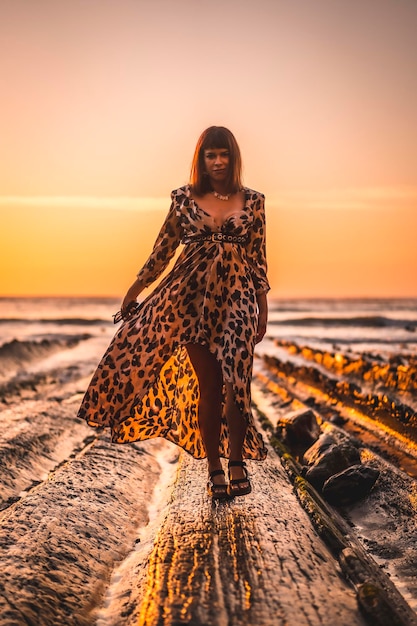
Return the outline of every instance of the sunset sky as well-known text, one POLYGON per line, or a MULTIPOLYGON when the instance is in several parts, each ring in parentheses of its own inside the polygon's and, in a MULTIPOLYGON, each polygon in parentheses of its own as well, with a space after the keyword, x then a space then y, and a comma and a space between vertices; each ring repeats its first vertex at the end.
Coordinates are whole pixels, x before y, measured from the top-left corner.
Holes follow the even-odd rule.
POLYGON ((232 129, 242 149, 245 184, 266 194, 268 254, 273 297, 369 296, 417 296, 417 1, 409 0, 181 0, 0 0, 0 78, 2 89, 0 124, 0 295, 122 295, 146 259, 169 206, 169 191, 187 182, 191 159, 200 131, 215 123, 232 129))

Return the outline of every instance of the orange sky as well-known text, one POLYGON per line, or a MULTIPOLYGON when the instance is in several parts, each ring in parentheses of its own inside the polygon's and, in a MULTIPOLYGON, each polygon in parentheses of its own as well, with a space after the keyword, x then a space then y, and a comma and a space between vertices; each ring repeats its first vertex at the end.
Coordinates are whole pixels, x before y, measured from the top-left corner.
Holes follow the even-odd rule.
POLYGON ((245 183, 267 195, 268 249, 272 293, 277 296, 416 296, 417 247, 413 239, 417 229, 417 4, 412 0, 363 0, 359 3, 339 0, 214 0, 208 5, 190 0, 77 0, 39 0, 35 3, 18 0, 2 3, 0 25, 0 78, 3 86, 0 140, 0 295, 121 295, 147 256, 169 204, 170 190, 187 182, 191 158, 198 135, 209 124, 224 124, 235 133, 243 153, 245 183))

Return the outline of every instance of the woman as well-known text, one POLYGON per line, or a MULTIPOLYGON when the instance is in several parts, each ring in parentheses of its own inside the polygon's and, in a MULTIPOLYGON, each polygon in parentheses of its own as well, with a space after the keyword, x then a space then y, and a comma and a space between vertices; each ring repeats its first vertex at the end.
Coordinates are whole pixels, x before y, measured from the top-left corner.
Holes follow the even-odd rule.
POLYGON ((79 413, 91 426, 110 426, 114 442, 122 443, 162 436, 182 447, 196 458, 207 458, 209 475, 208 490, 212 498, 220 499, 250 493, 251 486, 243 458, 265 459, 266 453, 262 438, 255 428, 251 411, 250 391, 254 345, 264 337, 267 321, 267 293, 269 286, 266 275, 264 195, 241 185, 241 152, 232 133, 227 128, 214 126, 205 130, 199 138, 192 163, 190 184, 173 191, 171 207, 149 258, 126 293, 121 306, 121 316, 124 320, 98 367, 83 400, 79 413), (162 274, 181 242, 184 246, 173 268, 138 308, 133 306, 139 294, 162 274), (220 457, 229 458, 229 480, 227 484, 220 457))

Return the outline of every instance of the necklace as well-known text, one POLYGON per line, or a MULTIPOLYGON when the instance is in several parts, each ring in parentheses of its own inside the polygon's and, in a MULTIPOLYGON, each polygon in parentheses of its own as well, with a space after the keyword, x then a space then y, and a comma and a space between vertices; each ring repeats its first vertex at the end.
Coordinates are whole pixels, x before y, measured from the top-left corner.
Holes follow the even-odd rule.
POLYGON ((214 190, 211 193, 218 199, 224 201, 228 201, 230 198, 232 194, 230 194, 224 195, 220 194, 214 190))

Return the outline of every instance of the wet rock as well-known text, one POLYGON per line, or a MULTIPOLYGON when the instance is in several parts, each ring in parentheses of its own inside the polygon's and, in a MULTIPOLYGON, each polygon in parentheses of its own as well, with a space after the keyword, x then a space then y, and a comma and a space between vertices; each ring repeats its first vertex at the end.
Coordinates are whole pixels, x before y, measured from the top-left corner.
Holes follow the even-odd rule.
POLYGON ((315 488, 321 490, 325 482, 332 476, 341 472, 351 466, 360 464, 360 455, 357 449, 353 445, 345 443, 331 446, 321 455, 310 469, 306 473, 305 477, 315 488))
POLYGON ((361 387, 357 384, 352 382, 344 381, 337 381, 335 386, 336 390, 343 396, 351 397, 360 396, 361 392, 361 387))
POLYGON ((399 354, 394 354, 389 357, 388 361, 391 366, 403 366, 407 364, 406 360, 399 354))
POLYGON ((329 421, 333 424, 337 426, 343 426, 348 420, 340 415, 339 413, 334 413, 329 419, 329 421))
POLYGON ((357 464, 348 468, 347 469, 332 476, 324 483, 322 492, 327 501, 335 505, 345 505, 350 504, 366 496, 371 490, 375 484, 380 474, 379 470, 368 465, 357 464))
POLYGON ((107 584, 116 566, 130 554, 140 528, 148 523, 148 506, 161 472, 161 465, 151 451, 157 449, 158 441, 146 447, 149 453, 140 457, 132 446, 119 446, 116 452, 108 437, 103 438, 60 466, 38 487, 27 492, 16 505, 3 513, 0 522, 0 547, 2 562, 0 570, 0 626, 23 624, 50 626, 66 625, 91 626, 94 622, 93 609, 102 604, 107 584))
POLYGON ((316 397, 315 399, 312 395, 304 400, 304 404, 305 404, 310 407, 313 407, 317 405, 316 397))
POLYGON ((314 444, 305 451, 303 458, 303 463, 307 465, 312 466, 329 448, 337 443, 333 436, 329 434, 325 433, 320 435, 320 436, 314 444))
POLYGON ((301 409, 280 417, 277 423, 277 436, 282 439, 285 443, 291 447, 308 447, 317 440, 320 434, 320 430, 316 415, 312 409, 301 409))

